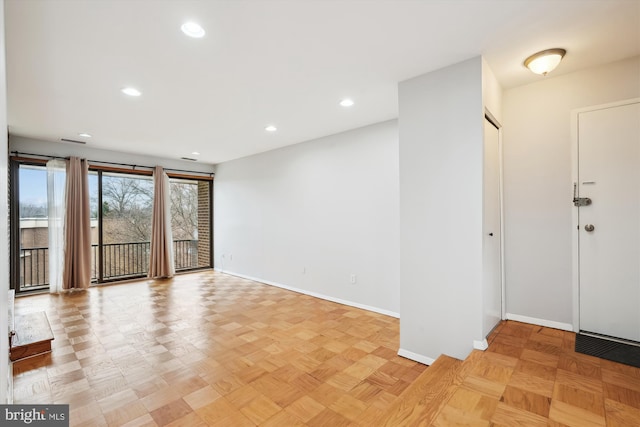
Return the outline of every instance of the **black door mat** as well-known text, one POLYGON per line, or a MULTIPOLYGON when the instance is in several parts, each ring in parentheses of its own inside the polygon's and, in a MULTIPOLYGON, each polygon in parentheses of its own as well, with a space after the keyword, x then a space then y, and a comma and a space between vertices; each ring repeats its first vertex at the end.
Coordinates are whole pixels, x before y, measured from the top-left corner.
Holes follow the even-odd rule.
POLYGON ((605 339, 582 334, 576 334, 575 350, 576 352, 593 356, 624 364, 640 368, 640 347, 615 341, 605 339))

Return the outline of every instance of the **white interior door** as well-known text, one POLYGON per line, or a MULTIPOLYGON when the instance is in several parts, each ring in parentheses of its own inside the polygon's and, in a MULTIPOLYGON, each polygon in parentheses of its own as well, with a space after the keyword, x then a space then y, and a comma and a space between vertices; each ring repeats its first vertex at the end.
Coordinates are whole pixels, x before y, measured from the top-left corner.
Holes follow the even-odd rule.
POLYGON ((502 284, 501 261, 501 210, 500 187, 500 163, 499 130, 489 120, 485 119, 484 126, 484 162, 483 185, 483 312, 483 331, 485 338, 501 320, 502 308, 502 284))
POLYGON ((640 342, 640 103, 633 103, 578 113, 578 197, 592 199, 591 205, 579 207, 578 222, 580 330, 587 331, 640 342))

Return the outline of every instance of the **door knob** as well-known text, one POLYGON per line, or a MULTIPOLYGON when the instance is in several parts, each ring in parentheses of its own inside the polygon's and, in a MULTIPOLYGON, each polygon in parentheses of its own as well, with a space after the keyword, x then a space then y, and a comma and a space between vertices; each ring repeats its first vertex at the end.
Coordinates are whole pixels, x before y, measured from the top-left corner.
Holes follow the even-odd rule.
POLYGON ((595 228, 594 225, 590 224, 585 225, 585 231, 589 232, 593 232, 595 228))

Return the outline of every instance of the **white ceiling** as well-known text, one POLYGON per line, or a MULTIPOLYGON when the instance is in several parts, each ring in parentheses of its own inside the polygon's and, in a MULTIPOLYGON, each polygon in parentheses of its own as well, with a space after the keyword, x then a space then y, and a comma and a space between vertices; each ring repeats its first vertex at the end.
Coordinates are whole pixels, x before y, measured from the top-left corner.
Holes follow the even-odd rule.
POLYGON ((125 0, 5 0, 9 130, 11 134, 53 141, 63 138, 82 139, 77 133, 86 132, 94 135, 87 144, 99 148, 174 158, 189 157, 198 150, 200 162, 216 163, 398 117, 397 82, 478 55, 483 55, 505 89, 541 80, 521 65, 526 56, 540 50, 561 46, 569 53, 550 77, 640 54, 640 0, 395 0, 183 1, 125 0), (203 39, 188 39, 179 29, 187 19, 200 23, 207 32, 203 39), (140 98, 125 97, 119 89, 131 85, 144 92, 140 98), (344 97, 350 97, 357 103, 347 110, 337 104, 344 97), (263 129, 273 123, 279 130, 270 134, 263 129))

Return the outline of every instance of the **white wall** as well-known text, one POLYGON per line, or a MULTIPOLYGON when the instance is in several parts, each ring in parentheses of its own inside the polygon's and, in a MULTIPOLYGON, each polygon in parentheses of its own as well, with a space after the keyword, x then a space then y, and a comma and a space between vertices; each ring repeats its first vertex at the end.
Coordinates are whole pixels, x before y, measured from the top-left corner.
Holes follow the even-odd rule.
POLYGON ((473 348, 473 341, 482 341, 482 319, 483 139, 482 58, 478 57, 399 83, 400 184, 400 265, 401 289, 400 354, 421 360, 435 359, 442 353, 464 359, 473 348))
POLYGON ((571 328, 573 307, 572 292, 572 222, 571 135, 570 130, 571 110, 640 96, 640 58, 636 57, 595 68, 555 77, 541 77, 539 82, 505 91, 503 99, 504 128, 503 136, 504 176, 506 292, 507 313, 511 316, 523 316, 539 323, 557 322, 559 327, 571 328))
POLYGON ((503 91, 501 86, 487 62, 482 58, 482 91, 483 101, 485 108, 501 126, 503 117, 502 110, 502 93, 503 91))
POLYGON ((191 171, 209 173, 213 172, 215 168, 212 164, 157 157, 150 155, 143 155, 106 150, 93 148, 90 144, 86 145, 38 140, 14 135, 10 135, 9 142, 10 152, 16 151, 26 153, 63 157, 74 156, 107 162, 134 164, 144 166, 154 166, 159 165, 165 168, 186 170, 191 171))
POLYGON ((289 287, 394 314, 399 313, 398 262, 398 139, 396 121, 389 121, 217 165, 214 189, 215 265, 217 269, 289 287), (350 284, 350 274, 357 274, 357 284, 350 284))
POLYGON ((8 347, 8 314, 7 300, 9 285, 9 262, 8 191, 8 152, 7 129, 6 86, 4 29, 4 0, 0 0, 0 403, 6 403, 9 396, 7 396, 9 352, 8 347))

